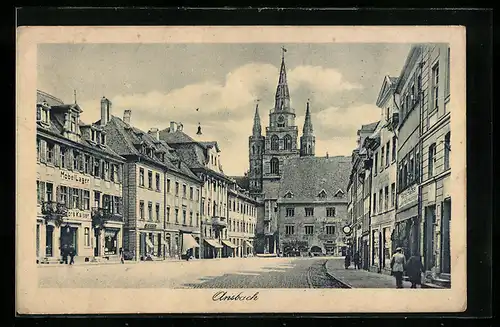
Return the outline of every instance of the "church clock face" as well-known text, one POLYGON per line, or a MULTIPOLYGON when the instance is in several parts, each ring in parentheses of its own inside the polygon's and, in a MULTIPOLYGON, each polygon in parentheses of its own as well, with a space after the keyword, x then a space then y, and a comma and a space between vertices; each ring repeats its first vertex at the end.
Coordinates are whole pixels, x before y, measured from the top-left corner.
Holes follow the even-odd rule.
POLYGON ((285 116, 282 115, 278 116, 278 121, 279 123, 283 123, 284 121, 284 117, 285 116))

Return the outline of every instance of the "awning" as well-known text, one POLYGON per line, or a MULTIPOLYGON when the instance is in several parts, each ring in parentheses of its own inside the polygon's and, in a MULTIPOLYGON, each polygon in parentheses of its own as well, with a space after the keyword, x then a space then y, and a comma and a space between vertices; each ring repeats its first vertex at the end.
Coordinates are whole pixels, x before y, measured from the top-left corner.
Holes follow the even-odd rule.
POLYGON ((154 248, 154 246, 151 240, 147 237, 145 238, 146 242, 146 243, 149 247, 154 248))
POLYGON ((205 239, 205 242, 209 244, 211 246, 217 248, 223 248, 223 246, 218 243, 214 240, 210 239, 205 239))
POLYGON ((192 248, 198 247, 201 245, 199 245, 191 234, 183 234, 182 253, 186 253, 187 251, 188 250, 192 248))
POLYGON ((247 247, 249 247, 253 248, 253 245, 246 240, 244 242, 247 247))
POLYGON ((238 247, 235 244, 228 240, 222 240, 222 243, 228 247, 233 248, 233 249, 238 247))

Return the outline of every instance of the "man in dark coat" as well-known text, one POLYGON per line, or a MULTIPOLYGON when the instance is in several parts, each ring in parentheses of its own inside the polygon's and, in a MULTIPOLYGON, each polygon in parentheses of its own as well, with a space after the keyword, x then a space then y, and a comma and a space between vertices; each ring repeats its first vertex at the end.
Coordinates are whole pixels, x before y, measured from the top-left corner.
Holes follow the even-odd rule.
POLYGON ((73 265, 74 263, 74 257, 76 253, 76 250, 74 246, 71 246, 69 249, 70 263, 68 264, 73 265))
POLYGON ((350 267, 351 263, 351 257, 349 253, 347 253, 345 257, 345 269, 348 269, 350 267))
POLYGON ((417 288, 417 285, 421 285, 421 273, 422 273, 424 269, 421 260, 421 256, 415 254, 411 256, 406 265, 406 272, 408 276, 411 283, 411 288, 417 288))
POLYGON ((62 248, 61 255, 62 253, 62 263, 67 264, 68 264, 68 259, 69 249, 67 244, 64 244, 62 248))
POLYGON ((360 269, 360 259, 359 252, 355 252, 353 257, 353 261, 354 263, 355 269, 360 269))

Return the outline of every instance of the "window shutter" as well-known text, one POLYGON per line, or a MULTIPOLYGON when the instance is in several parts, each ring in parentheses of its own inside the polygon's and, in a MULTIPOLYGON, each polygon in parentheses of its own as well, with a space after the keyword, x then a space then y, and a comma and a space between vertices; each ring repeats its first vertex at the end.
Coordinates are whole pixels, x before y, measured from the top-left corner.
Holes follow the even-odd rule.
POLYGON ((58 167, 60 166, 60 146, 57 144, 55 144, 54 147, 54 151, 53 156, 54 160, 53 161, 55 166, 58 167))
POLYGON ((47 152, 46 154, 47 150, 46 141, 44 140, 40 140, 40 162, 46 163, 47 152))

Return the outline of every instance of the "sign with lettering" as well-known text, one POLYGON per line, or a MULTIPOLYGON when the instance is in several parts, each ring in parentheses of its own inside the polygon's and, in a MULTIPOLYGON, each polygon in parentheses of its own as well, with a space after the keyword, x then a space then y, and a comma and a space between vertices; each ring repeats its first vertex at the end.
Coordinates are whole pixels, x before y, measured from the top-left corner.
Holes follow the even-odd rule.
POLYGON ((399 193, 398 201, 398 205, 400 208, 415 201, 418 201, 418 189, 416 185, 412 185, 406 189, 400 194, 399 193))
POLYGON ((81 219, 91 219, 90 212, 86 211, 76 210, 72 209, 74 210, 69 209, 67 215, 68 218, 81 219))
POLYGON ((146 223, 144 226, 145 229, 156 229, 157 224, 156 226, 156 224, 146 223))
POLYGON ((73 181, 79 184, 85 185, 89 185, 90 183, 90 178, 77 173, 69 172, 65 171, 61 171, 60 174, 61 179, 64 180, 69 181, 73 181))

